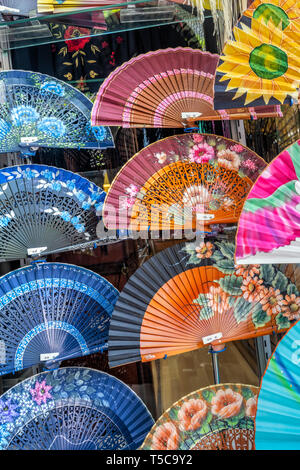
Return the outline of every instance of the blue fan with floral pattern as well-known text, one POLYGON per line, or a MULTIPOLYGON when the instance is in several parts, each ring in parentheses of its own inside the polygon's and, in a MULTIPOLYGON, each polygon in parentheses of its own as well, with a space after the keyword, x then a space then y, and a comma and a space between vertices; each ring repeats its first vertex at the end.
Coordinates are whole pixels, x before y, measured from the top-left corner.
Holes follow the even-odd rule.
POLYGON ((18 70, 0 71, 0 153, 13 152, 19 152, 25 156, 30 155, 39 147, 65 148, 105 148, 114 147, 114 141, 109 127, 91 127, 90 122, 92 103, 83 93, 71 86, 53 77, 35 72, 18 70))
POLYGON ((87 269, 68 264, 41 262, 12 271, 0 278, 0 375, 6 374, 39 364, 45 364, 48 368, 52 364, 66 359, 90 354, 107 349, 108 332, 111 315, 119 293, 108 281, 101 276, 87 269))
POLYGON ((64 250, 75 249, 83 245, 103 244, 113 240, 113 233, 111 236, 104 231, 101 219, 103 202, 105 197, 105 192, 93 183, 77 174, 66 170, 50 166, 31 164, 4 168, 0 170, 0 260, 17 259, 64 250))
POLYGON ((39 374, 23 381, 14 386, 0 397, 0 450, 130 450, 137 449, 141 444, 153 425, 154 421, 145 405, 141 400, 129 387, 119 380, 105 373, 88 368, 69 367, 39 374))

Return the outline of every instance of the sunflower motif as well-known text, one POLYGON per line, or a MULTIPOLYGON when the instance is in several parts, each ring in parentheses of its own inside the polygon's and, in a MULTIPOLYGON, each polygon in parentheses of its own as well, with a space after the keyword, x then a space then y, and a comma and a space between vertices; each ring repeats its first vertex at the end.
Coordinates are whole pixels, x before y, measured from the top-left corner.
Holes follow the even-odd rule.
POLYGON ((288 96, 298 101, 298 89, 300 81, 300 51, 296 35, 290 30, 285 32, 275 26, 271 16, 267 24, 252 19, 252 28, 240 23, 241 28, 235 26, 234 31, 235 40, 228 41, 224 48, 221 58, 223 62, 216 70, 224 75, 220 78, 220 82, 229 80, 226 91, 237 89, 233 99, 239 98, 246 93, 244 100, 246 105, 262 97, 267 105, 272 97, 283 103, 288 96))
POLYGON ((283 30, 289 28, 293 30, 297 30, 300 25, 300 4, 299 0, 269 0, 266 3, 265 0, 254 0, 248 9, 245 13, 245 16, 252 17, 257 20, 261 22, 265 22, 266 25, 271 18, 276 26, 279 27, 281 26, 283 30))

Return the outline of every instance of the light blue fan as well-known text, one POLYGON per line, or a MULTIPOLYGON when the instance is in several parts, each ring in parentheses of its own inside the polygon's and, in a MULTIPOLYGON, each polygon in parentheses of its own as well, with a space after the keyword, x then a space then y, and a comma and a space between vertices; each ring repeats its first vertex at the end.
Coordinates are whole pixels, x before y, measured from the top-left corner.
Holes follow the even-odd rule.
MULTIPOLYGON (((259 393, 256 420, 255 447, 258 450, 300 450, 300 373, 299 369, 300 363, 300 321, 299 321, 291 327, 279 343, 270 359, 261 383, 261 389, 259 393)), ((296 307, 297 306, 294 298, 292 298, 296 307)))
POLYGON ((11 272, 0 278, 0 375, 16 371, 42 363, 48 366, 66 359, 90 354, 107 349, 108 333, 110 320, 119 292, 103 277, 87 269, 67 264, 42 262, 34 264, 11 272))
POLYGON ((154 423, 153 419, 143 402, 127 385, 108 374, 87 368, 69 367, 39 374, 17 384, 0 397, 0 450, 130 450, 137 449, 141 444, 154 423))
POLYGON ((0 71, 0 153, 13 152, 19 152, 25 156, 34 154, 35 150, 40 147, 65 148, 105 148, 114 147, 114 141, 109 127, 91 127, 90 122, 92 103, 83 93, 71 86, 53 77, 36 72, 17 70, 0 71))
POLYGON ((2 11, 1 7, 7 7, 7 11, 6 12, 14 15, 29 16, 30 11, 36 11, 37 7, 37 0, 0 0, 0 12, 2 11), (9 10, 12 9, 12 11, 9 10))
POLYGON ((106 193, 93 183, 79 175, 66 170, 44 165, 22 165, 4 168, 0 170, 0 260, 18 259, 66 250, 98 244, 104 244, 116 239, 117 235, 106 233, 101 220, 103 203, 106 193))

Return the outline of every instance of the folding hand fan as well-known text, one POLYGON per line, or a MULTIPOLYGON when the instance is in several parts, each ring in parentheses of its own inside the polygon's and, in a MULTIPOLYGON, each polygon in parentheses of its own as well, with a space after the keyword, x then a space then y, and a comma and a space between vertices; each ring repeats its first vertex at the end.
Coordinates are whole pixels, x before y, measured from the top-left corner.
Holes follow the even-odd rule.
POLYGON ((300 325, 299 320, 285 335, 278 344, 269 361, 264 375, 262 379, 261 386, 258 397, 256 420, 255 421, 255 448, 258 450, 300 450, 300 404, 299 355, 300 351, 299 346, 300 325))
POLYGON ((211 241, 195 242, 176 245, 161 252, 143 264, 128 281, 121 293, 115 306, 110 323, 108 351, 110 367, 141 360, 148 361, 197 349, 209 344, 214 346, 231 341, 269 334, 273 331, 282 330, 290 326, 290 321, 299 315, 300 296, 299 292, 300 280, 297 274, 298 265, 250 265, 246 266, 234 265, 234 244, 227 241, 211 241))
POLYGON ((148 410, 140 399, 129 387, 119 380, 103 372, 87 368, 67 367, 33 376, 19 383, 10 389, 0 397, 0 449, 5 450, 131 450, 139 448, 153 424, 153 420, 148 410))
POLYGON ((39 13, 50 13, 48 12, 57 13, 67 13, 74 10, 81 10, 90 8, 94 8, 98 7, 118 5, 122 3, 126 3, 126 0, 37 0, 37 4, 39 13))
POLYGON ((237 221, 244 201, 252 185, 266 164, 256 153, 234 141, 214 135, 206 134, 186 134, 169 137, 145 147, 128 161, 113 181, 106 198, 103 212, 105 225, 109 228, 129 228, 133 230, 148 230, 183 228, 191 225, 195 228, 198 220, 206 224, 212 224, 237 221))
POLYGON ((101 148, 114 147, 113 139, 109 128, 101 127, 91 128, 90 119, 92 103, 83 93, 69 85, 53 77, 34 72, 14 70, 0 72, 0 153, 13 152, 22 152, 26 154, 27 148, 49 147, 72 148, 101 148))
POLYGON ((216 73, 214 104, 215 109, 232 108, 244 106, 258 106, 266 104, 273 104, 298 102, 298 96, 300 80, 300 48, 299 44, 300 26, 300 0, 255 0, 233 30, 233 39, 228 41, 224 47, 216 73))
POLYGON ((119 293, 106 279, 86 269, 66 264, 45 262, 22 268, 5 275, 0 280, 0 342, 1 348, 0 375, 19 370, 41 363, 56 363, 68 358, 91 354, 107 348, 108 332, 110 317, 119 293))
POLYGON ((213 106, 213 90, 214 76, 219 56, 189 48, 178 47, 174 49, 168 48, 140 55, 130 60, 114 70, 107 78, 100 87, 92 111, 92 125, 107 125, 129 127, 170 127, 174 128, 183 127, 191 120, 210 120, 243 119, 281 115, 280 107, 269 107, 214 111, 213 106))
MULTIPOLYGON (((54 167, 42 165, 22 165, 0 169, 0 259, 18 259, 33 255, 45 254, 72 245, 98 240, 98 226, 99 218, 97 212, 101 214, 105 193, 93 183, 75 173, 54 167)), ((103 242, 105 242, 105 234, 103 234, 103 242)))
POLYGON ((299 224, 300 192, 300 184, 299 180, 300 170, 300 139, 276 157, 262 173, 254 185, 244 205, 241 215, 237 232, 236 259, 238 263, 271 263, 300 262, 300 228, 299 224))
POLYGON ((216 386, 210 386, 191 393, 172 405, 156 422, 142 445, 141 450, 252 450, 254 442, 254 420, 256 408, 258 388, 250 385, 232 384, 224 384, 216 386))
POLYGON ((21 0, 23 1, 17 0, 0 0, 0 14, 1 12, 1 7, 7 7, 9 12, 9 8, 10 9, 16 10, 16 12, 10 12, 16 15, 25 16, 29 16, 29 12, 36 10, 37 2, 37 0, 21 0))

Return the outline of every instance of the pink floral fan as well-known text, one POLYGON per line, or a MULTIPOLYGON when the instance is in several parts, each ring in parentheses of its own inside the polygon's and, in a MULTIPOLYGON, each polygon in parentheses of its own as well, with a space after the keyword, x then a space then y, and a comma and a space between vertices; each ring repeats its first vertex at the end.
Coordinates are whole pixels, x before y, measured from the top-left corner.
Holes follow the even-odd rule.
POLYGON ((203 225, 237 222, 244 201, 254 182, 266 165, 263 159, 248 148, 234 141, 219 136, 207 134, 185 134, 169 137, 148 146, 131 158, 116 176, 107 194, 104 206, 104 223, 108 229, 126 228, 135 231, 169 230, 188 228, 196 228, 203 225))
POLYGON ((214 91, 214 77, 219 59, 218 55, 196 49, 178 47, 174 49, 170 48, 150 52, 137 56, 114 70, 102 84, 98 92, 92 111, 92 126, 103 125, 129 127, 165 127, 178 128, 185 127, 193 121, 206 120, 255 119, 260 117, 281 116, 280 106, 263 106, 255 108, 220 109, 216 111, 213 107, 214 91))
POLYGON ((300 262, 300 256, 300 139, 276 157, 262 173, 255 183, 245 202, 241 215, 236 240, 236 261, 240 264, 246 264, 291 263, 300 262))

